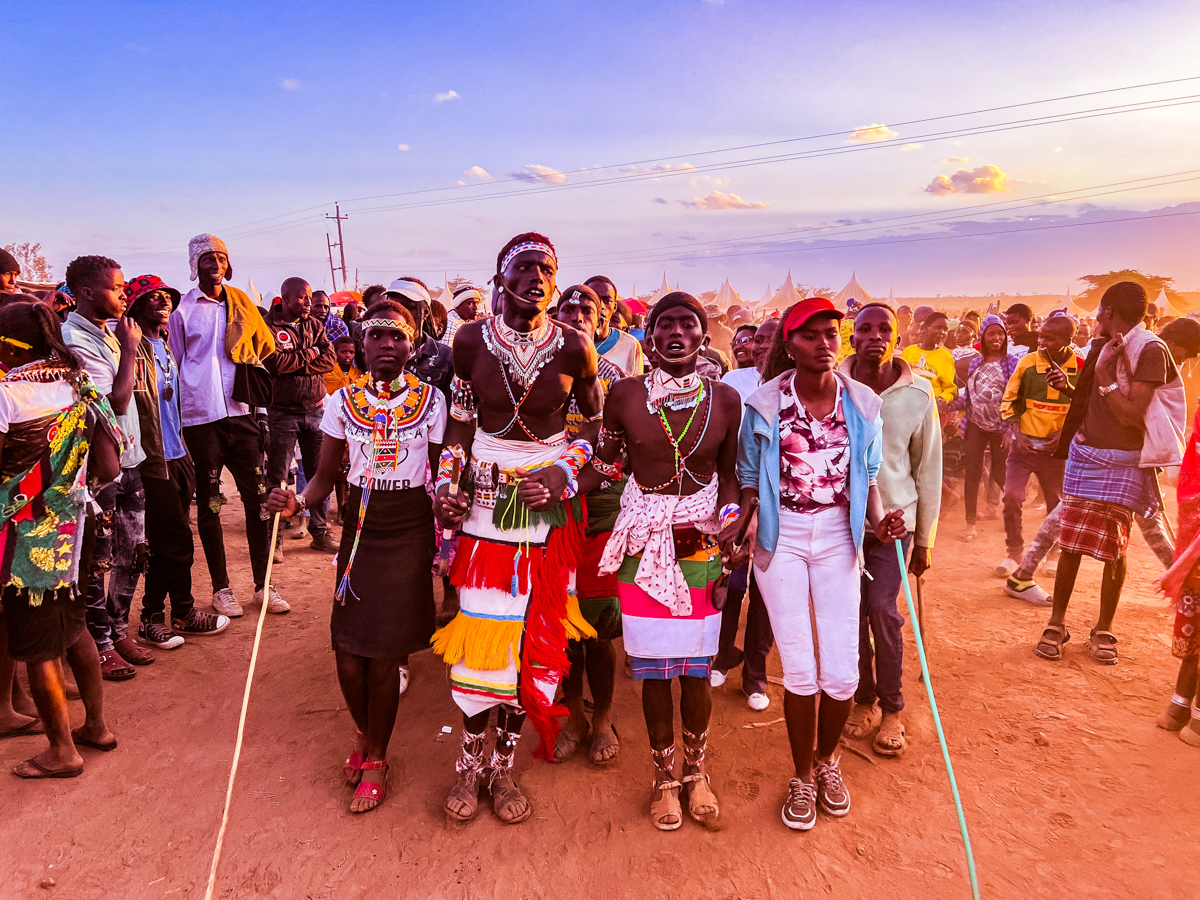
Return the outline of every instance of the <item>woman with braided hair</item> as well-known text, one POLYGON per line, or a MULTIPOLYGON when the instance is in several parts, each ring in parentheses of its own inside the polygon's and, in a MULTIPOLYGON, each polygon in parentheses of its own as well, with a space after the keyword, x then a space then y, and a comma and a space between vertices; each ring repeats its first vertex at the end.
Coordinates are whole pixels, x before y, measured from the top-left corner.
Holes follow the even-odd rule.
POLYGON ((317 471, 300 495, 277 487, 266 501, 269 512, 290 516, 327 497, 341 473, 343 456, 349 448, 350 465, 347 510, 337 561, 336 589, 330 625, 339 683, 358 732, 355 746, 345 764, 345 779, 355 790, 349 811, 359 813, 375 809, 386 795, 387 749, 397 716, 401 666, 407 666, 409 654, 428 647, 434 628, 435 609, 430 574, 434 553, 434 520, 425 482, 429 464, 436 466, 448 412, 440 392, 405 369, 418 333, 413 316, 398 301, 383 299, 370 306, 361 322, 368 375, 329 396, 321 426, 325 436, 317 471))
POLYGON ((95 484, 114 480, 119 472, 119 438, 113 413, 61 337, 59 322, 50 306, 39 303, 13 303, 0 308, 0 363, 7 372, 0 380, 0 565, 5 654, 0 657, 0 672, 11 674, 11 660, 26 662, 32 696, 51 746, 46 751, 21 763, 12 771, 22 778, 63 778, 81 775, 84 766, 77 745, 108 751, 118 744, 103 718, 103 691, 98 650, 85 626, 85 603, 77 584, 83 554, 93 535, 84 531, 85 508, 95 484), (65 654, 72 668, 86 708, 85 723, 72 732, 59 659, 65 654))

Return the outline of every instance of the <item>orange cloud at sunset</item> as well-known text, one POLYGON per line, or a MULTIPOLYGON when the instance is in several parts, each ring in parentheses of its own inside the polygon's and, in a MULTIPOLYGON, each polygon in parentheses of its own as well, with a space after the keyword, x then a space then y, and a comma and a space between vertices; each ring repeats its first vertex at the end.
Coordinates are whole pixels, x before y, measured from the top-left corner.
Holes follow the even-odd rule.
POLYGON ((735 194, 713 190, 708 196, 687 201, 680 201, 683 205, 692 207, 698 210, 759 209, 768 207, 769 203, 758 201, 748 201, 735 194))
POLYGON ((960 193, 984 194, 1007 191, 1008 176, 999 167, 992 165, 982 165, 970 171, 960 168, 951 176, 938 175, 922 190, 926 192, 941 195, 960 193))
POLYGON ((857 127, 845 142, 866 143, 882 141, 898 136, 898 132, 894 131, 884 124, 872 124, 872 125, 857 127))

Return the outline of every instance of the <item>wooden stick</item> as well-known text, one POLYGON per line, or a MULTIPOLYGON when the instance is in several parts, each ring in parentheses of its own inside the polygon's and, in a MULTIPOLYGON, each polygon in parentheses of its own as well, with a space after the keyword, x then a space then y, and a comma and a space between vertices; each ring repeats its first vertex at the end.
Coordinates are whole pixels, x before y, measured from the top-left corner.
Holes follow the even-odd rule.
MULTIPOLYGON (((237 771, 239 764, 249 700, 266 613, 268 607, 274 556, 273 551, 268 557, 268 561, 263 590, 263 601, 256 630, 240 714, 233 758, 226 793, 222 817, 218 833, 205 894, 205 900, 212 900, 217 872, 222 852, 237 771)), ((274 517, 270 547, 274 548, 278 536, 281 514, 277 512, 274 517)), ((286 482, 279 485, 286 491, 286 482)))

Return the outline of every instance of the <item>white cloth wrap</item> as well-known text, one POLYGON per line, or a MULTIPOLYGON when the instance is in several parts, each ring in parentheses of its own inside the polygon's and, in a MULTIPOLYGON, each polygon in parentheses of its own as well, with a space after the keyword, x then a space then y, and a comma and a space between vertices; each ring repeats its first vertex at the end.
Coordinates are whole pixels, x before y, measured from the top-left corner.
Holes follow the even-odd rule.
POLYGON ((637 585, 677 616, 690 616, 692 612, 691 591, 676 559, 672 525, 689 523, 703 533, 716 534, 720 531, 717 510, 717 478, 698 492, 687 496, 645 493, 631 476, 622 495, 621 508, 598 568, 599 574, 611 574, 620 567, 626 555, 642 554, 634 580, 637 585))

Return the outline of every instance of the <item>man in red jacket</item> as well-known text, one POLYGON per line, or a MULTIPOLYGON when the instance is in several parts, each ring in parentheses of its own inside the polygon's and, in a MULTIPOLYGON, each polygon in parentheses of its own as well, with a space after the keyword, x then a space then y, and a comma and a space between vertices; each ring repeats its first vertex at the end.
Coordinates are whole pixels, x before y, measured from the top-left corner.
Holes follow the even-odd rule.
MULTIPOLYGON (((280 289, 281 301, 264 317, 275 339, 276 351, 263 361, 272 376, 272 398, 268 413, 270 440, 267 469, 270 482, 276 486, 285 480, 295 446, 299 442, 304 470, 309 478, 316 472, 323 438, 320 428, 325 392, 324 375, 332 370, 336 362, 336 355, 322 323, 311 317, 312 289, 303 279, 293 277, 284 281, 280 289)), ((311 548, 334 554, 339 547, 329 534, 324 502, 310 508, 311 548)))

